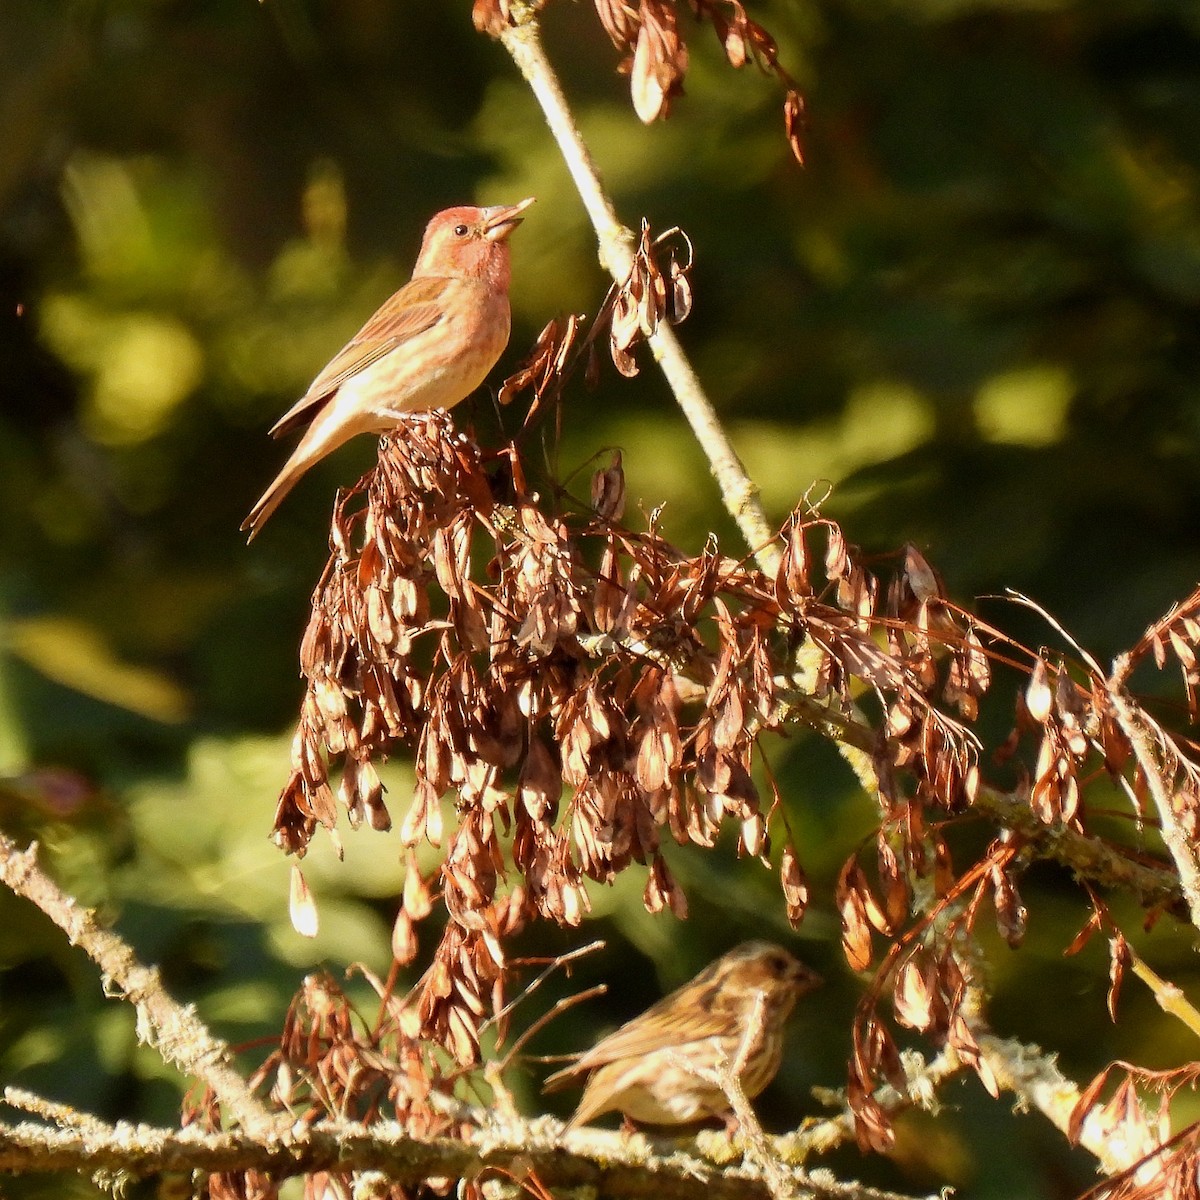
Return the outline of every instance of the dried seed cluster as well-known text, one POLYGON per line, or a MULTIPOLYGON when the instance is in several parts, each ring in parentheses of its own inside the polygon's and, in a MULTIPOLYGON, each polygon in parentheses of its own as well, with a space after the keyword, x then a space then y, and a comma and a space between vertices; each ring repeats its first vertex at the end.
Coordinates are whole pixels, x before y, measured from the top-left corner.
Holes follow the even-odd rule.
MULTIPOLYGON (((624 54, 617 70, 630 76, 632 104, 639 119, 648 124, 668 115, 672 99, 681 93, 689 64, 688 47, 680 29, 677 0, 594 0, 599 20, 614 45, 624 54)), ((784 114, 786 136, 796 160, 804 163, 801 139, 805 118, 804 102, 794 79, 781 65, 776 41, 764 27, 750 18, 740 0, 686 0, 695 19, 711 23, 723 47, 728 63, 737 69, 752 61, 765 73, 773 74, 785 89, 784 114)), ((495 37, 515 22, 513 0, 473 0, 473 18, 476 28, 495 37)))
MULTIPOLYGON (((714 541, 688 557, 651 529, 637 533, 617 525, 625 490, 618 456, 592 480, 596 511, 557 513, 529 491, 515 450, 501 482, 489 477, 479 448, 455 432, 445 413, 415 419, 382 445, 379 465, 336 507, 331 553, 301 650, 307 688, 274 834, 281 847, 301 855, 319 826, 336 836, 339 808, 356 824, 387 830, 393 821, 376 766, 401 749, 413 756, 417 784, 397 815, 410 862, 392 947, 399 962, 417 954, 417 929, 440 898, 450 919, 431 963, 405 1009, 403 1036, 431 1039, 464 1065, 477 1061, 481 1028, 506 1004, 505 939, 534 916, 577 925, 589 907, 585 881, 609 882, 635 863, 645 869, 645 906, 686 913, 686 899, 662 857, 662 838, 709 847, 729 824, 737 830, 739 852, 770 862, 774 804, 765 807, 753 778, 758 734, 799 721, 822 729, 866 705, 878 735, 867 743, 882 809, 871 871, 853 854, 835 888, 847 960, 856 971, 879 965, 854 1021, 849 1093, 861 1145, 883 1150, 892 1144, 891 1117, 875 1096, 881 1082, 903 1083, 899 1052, 880 1003, 890 999, 894 1021, 953 1047, 991 1089, 997 1086, 974 1034, 963 951, 987 911, 1011 945, 1019 945, 1028 919, 1017 885, 1030 839, 1005 832, 964 868, 954 866, 945 823, 970 809, 980 790, 979 744, 970 727, 992 679, 995 634, 951 605, 937 574, 913 547, 886 587, 857 560, 836 523, 798 510, 783 529, 780 565, 773 577, 722 555, 714 541), (437 876, 423 879, 413 851, 422 842, 442 848, 437 876), (808 690, 794 682, 800 655, 807 656, 808 690)), ((1030 810, 1047 826, 1082 829, 1084 784, 1100 770, 1128 791, 1140 816, 1156 794, 1188 838, 1200 827, 1200 777, 1191 745, 1163 728, 1127 694, 1123 678, 1142 660, 1177 660, 1190 687, 1200 591, 1149 631, 1112 676, 1034 655, 1007 754, 1032 734, 1038 748, 1026 790, 1030 810)), ((809 898, 797 850, 786 838, 777 859, 787 915, 799 923, 809 898)), ((445 1074, 418 1056, 428 1090, 445 1074)), ((1115 948, 1113 999, 1124 967, 1115 948)))
MULTIPOLYGON (((558 512, 531 493, 514 449, 501 476, 489 477, 481 452, 439 413, 414 419, 382 445, 379 465, 336 507, 330 555, 300 654, 307 688, 274 832, 280 846, 301 856, 319 826, 335 837, 340 809, 353 825, 392 826, 377 764, 399 750, 412 755, 417 782, 398 815, 409 866, 392 944, 398 962, 416 956, 418 927, 440 899, 450 917, 432 962, 400 1018, 408 1070, 429 1094, 448 1077, 411 1039, 431 1039, 464 1065, 477 1061, 481 1028, 505 1006, 505 939, 535 916, 574 926, 588 910, 587 879, 606 883, 634 864, 644 867, 646 907, 686 913, 686 899, 662 857, 662 838, 708 847, 732 824, 740 852, 770 861, 774 804, 764 807, 752 775, 760 732, 799 722, 847 736, 864 730, 882 813, 870 872, 854 854, 835 888, 845 954, 856 971, 879 965, 854 1021, 849 1094, 863 1148, 891 1146, 891 1117, 875 1096, 881 1082, 904 1083, 899 1054, 880 1003, 890 999, 894 1021, 953 1047, 991 1089, 997 1086, 974 1033, 963 950, 987 910, 1010 945, 1020 944, 1028 918, 1017 887, 1031 839, 1005 832, 964 868, 953 864, 945 822, 968 811, 980 792, 979 744, 971 728, 990 683, 998 635, 951 605, 937 574, 913 547, 886 586, 860 563, 835 523, 799 508, 784 527, 779 568, 772 577, 721 554, 714 540, 690 557, 657 534, 620 527, 625 491, 619 456, 593 477, 591 512, 558 512), (413 851, 421 842, 442 848, 436 877, 422 878, 413 851), (807 687, 795 682, 802 657, 807 687)), ((1193 848, 1200 825, 1200 773, 1193 744, 1162 727, 1127 691, 1126 678, 1141 662, 1177 663, 1194 706, 1200 589, 1150 629, 1108 677, 1090 660, 1071 665, 1016 648, 1031 664, 1005 756, 1035 740, 1024 798, 1042 825, 1084 831, 1084 785, 1103 774, 1129 794, 1140 820, 1158 814, 1193 848)), ((619 329, 645 331, 629 310, 662 317, 667 272, 635 269, 587 340, 606 330, 619 367, 619 329)), ((570 368, 577 323, 547 333, 511 387, 548 395, 570 368)), ((801 921, 809 889, 796 849, 786 837, 777 859, 787 915, 801 921)), ((311 901, 300 877, 292 898, 299 926, 311 922, 311 901)), ((1123 939, 1114 931, 1112 1004, 1124 970, 1123 939)), ((373 1035, 344 1054, 379 1055, 390 1034, 373 1035)))
MULTIPOLYGON (((280 1041, 249 1082, 266 1093, 272 1107, 306 1126, 327 1119, 368 1124, 382 1120, 398 1120, 413 1137, 455 1136, 463 1126, 450 1115, 453 1105, 435 1103, 434 1088, 447 1086, 429 1045, 405 1032, 403 1010, 387 996, 379 980, 370 979, 384 1002, 377 1023, 368 1029, 338 984, 326 973, 307 976, 288 1009, 280 1041)), ((254 1170, 212 1173, 204 1180, 210 1200, 272 1200, 279 1195, 279 1178, 254 1170)), ((304 1174, 304 1200, 349 1200, 356 1194, 352 1172, 309 1171, 304 1174)), ((195 1123, 214 1131, 221 1128, 219 1107, 211 1092, 185 1104, 183 1126, 195 1123)), ((381 1183, 372 1194, 383 1200, 405 1200, 412 1192, 396 1184, 381 1183)), ((427 1181, 425 1186, 438 1194, 447 1194, 451 1181, 427 1181)))
MULTIPOLYGON (((924 818, 952 806, 942 783, 958 774, 963 798, 969 800, 978 788, 978 770, 972 765, 962 772, 963 739, 952 737, 941 752, 923 736, 919 745, 911 742, 909 721, 914 695, 900 694, 889 712, 889 732, 903 732, 924 768, 928 801, 916 804, 885 788, 885 820, 877 835, 878 887, 873 888, 855 854, 843 869, 836 888, 847 960, 858 970, 874 964, 874 935, 883 935, 889 945, 855 1017, 849 1091, 860 1146, 886 1151, 893 1137, 890 1117, 872 1094, 883 1080, 904 1085, 897 1046, 877 1005, 889 994, 896 1021, 955 1048, 994 1095, 998 1087, 967 1018, 969 1000, 962 955, 989 900, 999 933, 1015 948, 1023 940, 1028 916, 1017 886, 1028 840, 1007 831, 979 859, 957 872, 939 822, 924 818), (911 919, 910 879, 924 875, 932 879, 933 900, 911 919), (932 872, 922 864, 931 855, 932 872)), ((1161 824, 1177 867, 1180 855, 1195 858, 1200 821, 1200 769, 1194 742, 1165 728, 1126 690, 1128 675, 1147 658, 1161 668, 1174 658, 1191 706, 1196 689, 1196 647, 1200 643, 1199 588, 1150 629, 1109 675, 1087 656, 1074 666, 1034 656, 1026 687, 1018 697, 1016 725, 1000 757, 1010 758, 1024 737, 1035 740, 1034 770, 1021 789, 1031 811, 1045 826, 1085 832, 1084 792, 1096 780, 1107 780, 1130 798, 1139 825, 1161 824)), ((1178 1176, 1195 1136, 1157 1143, 1135 1094, 1135 1084, 1152 1086, 1163 1095, 1161 1133, 1172 1096, 1195 1081, 1194 1063, 1171 1072, 1150 1073, 1129 1066, 1113 1097, 1101 1109, 1096 1100, 1113 1068, 1103 1071, 1077 1104, 1074 1137, 1086 1118, 1133 1144, 1161 1151, 1150 1177, 1156 1187, 1178 1176)), ((976 630, 967 628, 956 638, 961 649, 949 668, 946 695, 970 718, 990 675, 976 630)), ((905 577, 926 612, 910 613, 899 633, 911 650, 921 647, 927 631, 944 622, 940 583, 910 555, 905 577)), ((1066 952, 1075 954, 1098 929, 1108 930, 1112 963, 1109 1008, 1115 1021, 1118 992, 1131 956, 1128 944, 1097 894, 1088 890, 1093 916, 1066 952)), ((1121 1181, 1117 1194, 1134 1198, 1177 1193, 1146 1190, 1146 1177, 1121 1181)), ((919 652, 907 661, 921 674, 934 664, 919 652)), ((1143 855, 1141 847, 1130 847, 1131 859, 1143 855)), ((883 780, 889 763, 878 762, 883 780)))
MULTIPOLYGON (((837 706, 857 681, 867 681, 895 714, 893 734, 878 755, 913 838, 921 839, 920 808, 895 782, 903 773, 914 796, 952 809, 968 801, 974 777, 974 743, 932 700, 946 690, 961 706, 985 684, 976 639, 962 637, 947 669, 934 663, 933 598, 915 599, 924 579, 915 563, 887 601, 898 630, 884 647, 873 636, 878 585, 853 560, 835 524, 796 516, 789 524, 781 569, 775 579, 720 554, 714 542, 690 559, 655 533, 621 530, 606 516, 548 514, 524 491, 497 504, 477 447, 455 434, 447 416, 434 413, 389 439, 365 485, 366 509, 340 503, 334 520, 333 547, 301 649, 307 688, 294 745, 292 772, 277 809, 274 836, 283 849, 301 854, 319 825, 334 833, 340 805, 353 825, 391 826, 376 763, 403 747, 413 754, 417 784, 399 820, 402 843, 443 846, 438 890, 452 920, 416 1001, 421 1029, 467 1063, 475 1058, 479 1025, 501 996, 504 937, 532 915, 576 925, 588 909, 585 879, 608 882, 633 863, 646 865, 646 907, 686 912, 686 900, 661 854, 661 838, 711 847, 725 824, 735 823, 741 852, 769 859, 769 827, 752 774, 756 736, 785 717, 781 700, 798 646, 807 639, 819 650, 817 694, 837 706), (823 563, 813 563, 811 545, 827 542, 823 563)), ((393 947, 403 961, 416 951, 415 927, 432 906, 429 888, 411 864, 393 947)), ((789 913, 798 922, 808 895, 799 860, 789 845, 779 865, 789 913)), ((597 491, 610 514, 623 488, 618 461, 597 475, 597 491)))
MULTIPOLYGON (((663 320, 676 325, 688 317, 692 306, 692 246, 684 231, 674 227, 652 238, 648 222, 644 220, 626 279, 613 285, 584 334, 582 315, 573 314, 562 320, 555 318, 546 324, 522 365, 504 381, 499 391, 499 402, 507 405, 523 393, 532 393, 524 424, 527 429, 549 403, 556 402, 581 361, 586 362, 586 379, 591 386, 597 382, 601 366, 598 345, 606 340, 613 364, 624 377, 634 377, 640 372, 635 352, 639 345, 653 337, 663 320), (674 246, 680 241, 685 251, 681 259, 674 246)), ((592 497, 600 513, 611 518, 616 510, 592 497)))
POLYGON ((690 276, 692 261, 691 244, 679 229, 672 229, 656 238, 651 237, 649 223, 644 221, 626 282, 612 290, 597 319, 597 325, 608 329, 610 351, 614 364, 623 376, 632 377, 639 373, 633 350, 639 343, 652 337, 663 320, 677 325, 690 314, 692 303, 690 276), (672 252, 667 254, 665 271, 657 253, 676 235, 683 240, 687 251, 685 260, 680 262, 672 252))

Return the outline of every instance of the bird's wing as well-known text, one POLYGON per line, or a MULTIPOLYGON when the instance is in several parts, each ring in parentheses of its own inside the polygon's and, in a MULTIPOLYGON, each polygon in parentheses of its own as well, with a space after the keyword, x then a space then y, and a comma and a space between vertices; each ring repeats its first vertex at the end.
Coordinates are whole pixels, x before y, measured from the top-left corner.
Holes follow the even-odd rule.
POLYGON ((587 1051, 572 1065, 553 1074, 545 1081, 544 1090, 553 1091, 569 1085, 584 1073, 619 1059, 636 1057, 674 1045, 683 1045, 727 1032, 730 1026, 730 1016, 724 1007, 714 1002, 706 972, 687 985, 657 1002, 642 1014, 616 1030, 587 1051), (696 989, 696 1002, 682 1006, 678 1004, 680 993, 696 989))
POLYGON ((445 315, 445 306, 440 302, 452 279, 425 277, 410 281, 392 296, 322 370, 303 396, 270 430, 271 437, 279 437, 307 422, 342 384, 409 340, 433 327, 445 315))

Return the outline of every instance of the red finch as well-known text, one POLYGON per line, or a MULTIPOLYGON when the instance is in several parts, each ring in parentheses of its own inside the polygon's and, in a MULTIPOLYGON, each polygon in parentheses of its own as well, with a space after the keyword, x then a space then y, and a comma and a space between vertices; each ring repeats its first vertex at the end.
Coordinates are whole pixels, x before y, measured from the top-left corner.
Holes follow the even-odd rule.
POLYGON ((411 280, 392 296, 320 373, 302 397, 270 431, 275 438, 308 423, 308 427, 291 457, 240 527, 252 539, 300 477, 317 461, 359 433, 379 433, 396 428, 406 414, 451 407, 478 388, 508 343, 510 331, 510 257, 507 241, 533 197, 511 206, 450 208, 435 215, 428 224, 411 280))
POLYGON ((558 1090, 588 1075, 585 1091, 569 1126, 583 1125, 604 1112, 617 1111, 638 1122, 663 1125, 684 1124, 729 1112, 729 1101, 714 1080, 690 1072, 689 1067, 710 1073, 724 1067, 734 1070, 747 1097, 757 1096, 777 1073, 782 1055, 784 1026, 798 997, 820 985, 822 979, 781 947, 764 941, 750 941, 726 953, 689 982, 602 1040, 573 1065, 548 1077, 545 1090, 558 1090))

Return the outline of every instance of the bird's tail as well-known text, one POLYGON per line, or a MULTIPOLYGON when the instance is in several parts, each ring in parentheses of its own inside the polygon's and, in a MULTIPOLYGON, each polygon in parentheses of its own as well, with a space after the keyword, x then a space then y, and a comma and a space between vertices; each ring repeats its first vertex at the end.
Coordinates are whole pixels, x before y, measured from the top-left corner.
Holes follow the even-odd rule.
POLYGON ((294 455, 280 472, 257 502, 241 525, 240 530, 248 533, 247 542, 252 542, 261 528, 282 502, 308 467, 309 463, 297 463, 294 455))

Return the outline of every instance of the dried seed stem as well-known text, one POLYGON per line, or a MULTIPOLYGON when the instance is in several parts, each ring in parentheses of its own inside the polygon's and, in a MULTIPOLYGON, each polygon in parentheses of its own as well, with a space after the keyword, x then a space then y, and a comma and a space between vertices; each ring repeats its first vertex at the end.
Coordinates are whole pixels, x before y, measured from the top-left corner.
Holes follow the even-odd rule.
POLYGON ((738 1123, 737 1131, 743 1142, 745 1155, 758 1170, 773 1200, 787 1200, 794 1195, 794 1180, 789 1180, 785 1165, 772 1148, 740 1082, 739 1075, 755 1039, 761 1036, 764 1017, 761 997, 753 1010, 744 1035, 736 1053, 713 1069, 703 1067, 681 1055, 671 1057, 673 1064, 679 1071, 696 1076, 718 1087, 725 1096, 738 1123))
MULTIPOLYGON (((517 996, 480 1026, 481 1032, 505 1019, 516 1007, 530 996, 558 969, 604 948, 606 944, 603 940, 598 939, 588 944, 554 958, 547 964, 542 972, 529 983, 517 996)), ((509 966, 521 965, 515 960, 510 960, 509 966)))
POLYGON ((500 1073, 506 1070, 519 1052, 541 1029, 569 1009, 607 992, 607 985, 599 984, 578 993, 560 999, 519 1036, 497 1068, 500 1073))
POLYGON ((753 1046, 764 1036, 765 998, 760 992, 755 1001, 741 1044, 732 1059, 721 1063, 716 1072, 716 1081, 729 1102, 739 1124, 739 1131, 745 1142, 747 1152, 761 1171, 774 1200, 785 1200, 793 1194, 781 1162, 772 1150, 740 1081, 740 1074, 752 1052, 753 1046))

